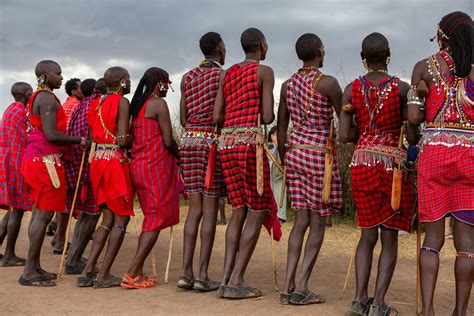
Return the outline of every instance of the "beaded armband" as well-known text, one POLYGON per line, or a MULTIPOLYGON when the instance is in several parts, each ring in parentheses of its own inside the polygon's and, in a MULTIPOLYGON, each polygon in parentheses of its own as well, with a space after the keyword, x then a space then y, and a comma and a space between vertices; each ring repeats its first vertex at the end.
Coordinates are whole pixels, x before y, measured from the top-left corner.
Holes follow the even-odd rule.
POLYGON ((350 114, 354 113, 354 109, 351 103, 346 103, 348 104, 343 105, 342 109, 346 112, 348 113, 352 113, 350 114))
POLYGON ((415 105, 420 107, 420 110, 424 110, 424 103, 420 97, 418 97, 415 86, 412 86, 408 92, 407 95, 407 104, 408 106, 415 105))

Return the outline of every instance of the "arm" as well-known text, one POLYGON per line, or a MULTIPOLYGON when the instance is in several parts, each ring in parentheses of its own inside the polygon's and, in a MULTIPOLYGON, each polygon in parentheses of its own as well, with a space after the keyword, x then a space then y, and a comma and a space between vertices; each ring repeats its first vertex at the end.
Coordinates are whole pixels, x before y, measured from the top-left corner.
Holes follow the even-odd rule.
POLYGON ((46 139, 53 144, 60 145, 77 144, 81 143, 81 136, 71 136, 61 132, 57 130, 56 126, 57 122, 56 117, 56 112, 61 106, 57 101, 52 94, 46 93, 42 93, 36 97, 35 103, 38 102, 39 113, 41 117, 41 121, 46 139))
POLYGON ((280 101, 278 111, 277 126, 277 130, 278 150, 281 161, 283 165, 286 152, 285 144, 287 143, 287 136, 289 121, 290 118, 287 106, 287 80, 282 85, 280 95, 280 101))
POLYGON ((343 92, 336 78, 325 75, 321 80, 320 84, 317 89, 319 93, 327 97, 335 110, 338 117, 340 116, 341 108, 341 103, 343 92))
MULTIPOLYGON (((350 142, 355 143, 357 140, 357 133, 352 126, 353 117, 353 113, 347 112, 343 110, 340 112, 339 129, 338 134, 339 138, 342 143, 348 143, 350 142)), ((352 82, 345 88, 341 103, 345 105, 351 103, 351 96, 352 82)))
POLYGON ((225 71, 221 71, 219 86, 215 102, 214 109, 213 113, 214 123, 221 126, 224 122, 225 114, 225 103, 223 90, 223 86, 225 75, 225 71))
MULTIPOLYGON (((401 108, 401 112, 402 120, 405 121, 407 120, 407 110, 408 112, 407 103, 407 95, 411 85, 401 80, 399 82, 399 96, 401 108)), ((418 126, 409 123, 405 125, 406 129, 405 129, 407 140, 410 145, 416 145, 419 140, 418 130, 418 126)))
POLYGON ((132 142, 131 137, 129 133, 129 121, 130 117, 129 108, 130 107, 128 99, 122 97, 119 102, 118 119, 117 118, 118 128, 118 133, 117 142, 120 147, 127 148, 131 146, 132 142))
MULTIPOLYGON (((424 78, 424 74, 427 69, 426 61, 422 60, 415 65, 412 75, 411 82, 412 86, 416 88, 416 95, 421 98, 428 96, 428 88, 425 82, 424 78)), ((410 124, 417 125, 425 120, 425 114, 420 110, 420 106, 416 104, 409 104, 407 107, 407 118, 410 124)))
POLYGON ((178 151, 179 153, 178 145, 173 135, 171 120, 169 110, 166 101, 163 99, 158 99, 155 101, 154 99, 153 103, 150 103, 156 111, 156 116, 159 124, 162 131, 163 139, 164 144, 168 151, 169 151, 178 158, 178 151))
POLYGON ((262 115, 262 124, 270 124, 274 121, 275 117, 274 112, 274 99, 273 95, 274 81, 274 74, 272 68, 264 65, 260 65, 258 69, 259 84, 261 89, 262 103, 261 113, 262 115))
POLYGON ((180 86, 181 95, 180 100, 180 122, 182 127, 185 127, 187 120, 187 115, 185 99, 184 85, 186 76, 186 75, 187 74, 183 75, 180 86))

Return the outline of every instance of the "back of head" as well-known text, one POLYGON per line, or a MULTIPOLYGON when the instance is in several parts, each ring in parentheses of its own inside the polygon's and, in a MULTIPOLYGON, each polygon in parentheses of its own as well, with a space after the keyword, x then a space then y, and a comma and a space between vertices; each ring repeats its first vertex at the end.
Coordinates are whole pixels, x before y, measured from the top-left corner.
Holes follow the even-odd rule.
POLYGON ((169 74, 164 70, 157 67, 153 67, 146 70, 144 74, 140 80, 135 91, 134 95, 130 104, 130 112, 133 117, 137 116, 146 101, 154 92, 157 87, 159 82, 168 81, 169 79, 169 74))
POLYGON ((80 88, 82 92, 85 97, 89 97, 94 92, 96 81, 95 79, 87 79, 81 82, 80 88))
POLYGON ((42 60, 36 65, 35 70, 35 74, 37 78, 38 78, 45 74, 50 72, 54 72, 57 68, 60 68, 59 64, 57 62, 50 60, 42 60))
POLYGON ((106 94, 107 93, 107 89, 106 85, 105 80, 104 78, 101 78, 97 80, 95 84, 95 92, 102 94, 106 94))
POLYGON ((242 33, 241 38, 241 44, 243 49, 245 53, 254 53, 258 51, 266 37, 264 35, 259 29, 255 28, 248 28, 242 33))
POLYGON ((199 42, 199 45, 202 52, 204 56, 211 56, 215 53, 217 48, 218 48, 220 43, 222 42, 222 38, 221 37, 218 33, 214 32, 208 32, 202 36, 199 42))
POLYGON ((295 45, 296 52, 299 59, 303 61, 307 61, 312 60, 317 57, 319 48, 322 48, 322 42, 320 38, 316 35, 311 33, 307 33, 300 36, 297 41, 295 45))
POLYGON ((104 74, 104 78, 106 86, 109 88, 114 88, 119 86, 122 79, 123 79, 128 75, 128 71, 125 68, 116 66, 115 67, 111 67, 106 70, 104 74))
POLYGON ((16 101, 20 101, 21 98, 26 98, 30 97, 28 96, 33 90, 30 84, 29 84, 25 82, 17 82, 12 85, 11 90, 11 94, 15 100, 16 101))
POLYGON ((389 43, 386 37, 380 33, 374 32, 365 37, 362 43, 362 50, 361 54, 362 58, 366 60, 369 63, 385 63, 388 56, 390 56, 390 52, 389 43))
POLYGON ((68 80, 65 85, 65 90, 69 97, 70 96, 72 95, 72 90, 77 90, 80 86, 80 79, 76 78, 71 78, 73 79, 68 80))
POLYGON ((454 61, 456 68, 456 75, 460 77, 465 77, 470 73, 474 59, 473 46, 474 48, 474 41, 473 20, 469 15, 463 12, 457 11, 444 16, 439 23, 439 28, 445 36, 449 44, 450 53, 454 61))

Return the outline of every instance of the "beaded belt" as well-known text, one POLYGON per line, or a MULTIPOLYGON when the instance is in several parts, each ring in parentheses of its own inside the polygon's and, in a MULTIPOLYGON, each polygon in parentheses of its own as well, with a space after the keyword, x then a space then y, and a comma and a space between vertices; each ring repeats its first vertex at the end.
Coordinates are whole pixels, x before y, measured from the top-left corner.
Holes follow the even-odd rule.
POLYGON ((97 144, 96 147, 97 145, 94 155, 94 159, 97 160, 109 160, 115 158, 119 158, 122 162, 122 159, 127 159, 128 161, 127 151, 116 144, 97 144))
POLYGON ((378 164, 382 164, 386 170, 393 170, 393 163, 396 162, 402 166, 407 159, 407 154, 406 150, 395 147, 378 144, 367 144, 360 147, 356 148, 350 166, 356 166, 360 165, 369 166, 374 166, 378 164))
POLYGON ((215 141, 219 138, 219 134, 212 132, 193 130, 187 130, 182 133, 181 137, 181 141, 191 141, 198 140, 215 141))
POLYGON ((256 127, 228 127, 221 130, 221 135, 219 139, 219 149, 230 148, 241 145, 257 145, 257 135, 263 135, 263 131, 262 128, 256 127))
POLYGON ((457 146, 470 147, 474 147, 474 125, 469 123, 464 124, 458 123, 427 123, 422 133, 422 139, 420 143, 421 148, 426 145, 440 145, 448 147, 457 146))

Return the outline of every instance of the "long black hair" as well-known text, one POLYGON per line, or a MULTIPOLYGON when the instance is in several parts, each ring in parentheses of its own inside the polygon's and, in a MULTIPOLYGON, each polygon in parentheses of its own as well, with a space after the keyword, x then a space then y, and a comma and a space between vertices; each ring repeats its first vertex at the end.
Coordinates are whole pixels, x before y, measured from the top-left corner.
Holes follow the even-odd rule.
MULTIPOLYGON (((152 95, 160 81, 164 82, 169 80, 169 74, 164 70, 157 67, 153 67, 146 70, 139 82, 131 102, 130 107, 130 112, 133 117, 137 117, 142 107, 148 98, 152 95)), ((157 92, 159 93, 159 88, 157 92)))
POLYGON ((443 33, 447 36, 451 54, 456 67, 456 75, 460 77, 465 77, 470 73, 472 65, 474 61, 474 41, 473 20, 468 14, 459 11, 455 11, 443 17, 439 23, 439 27, 443 33))

